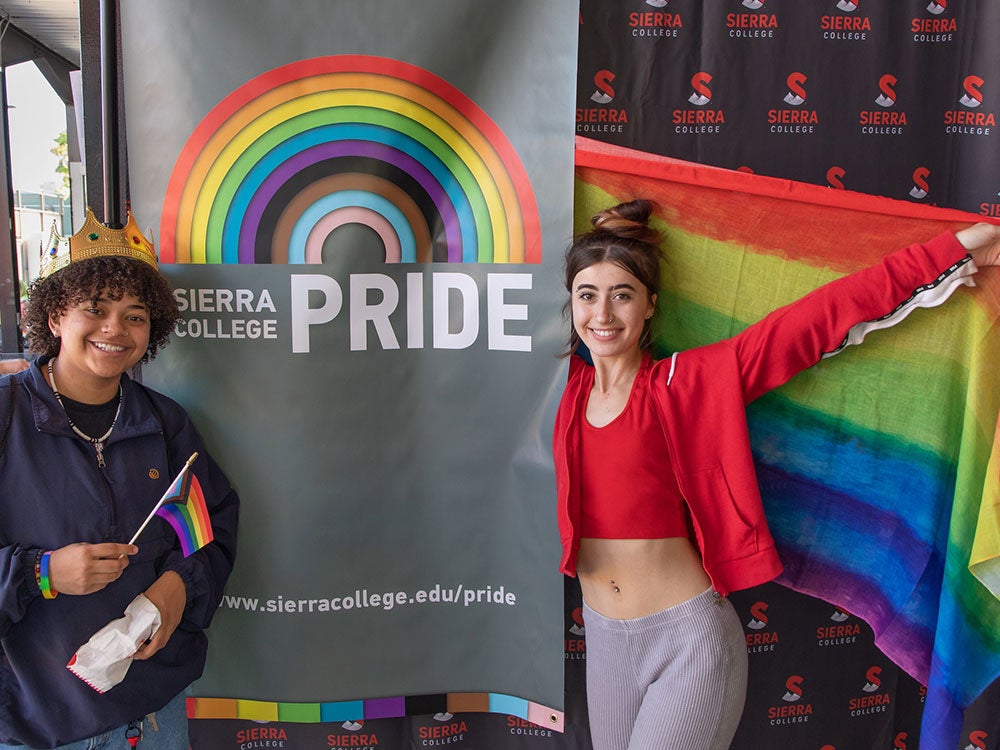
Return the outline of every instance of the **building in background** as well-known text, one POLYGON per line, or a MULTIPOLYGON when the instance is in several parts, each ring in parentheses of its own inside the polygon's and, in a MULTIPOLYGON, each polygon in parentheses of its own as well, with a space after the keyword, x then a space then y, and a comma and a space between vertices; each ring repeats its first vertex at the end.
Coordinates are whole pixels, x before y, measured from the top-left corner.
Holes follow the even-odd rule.
POLYGON ((71 233, 72 220, 70 199, 57 194, 37 191, 28 191, 15 188, 14 203, 15 234, 18 257, 18 275, 23 287, 37 277, 40 255, 53 227, 62 235, 71 233))
POLYGON ((0 120, 0 143, 4 144, 0 182, 6 198, 0 205, 0 224, 9 228, 0 239, 0 352, 18 352, 18 314, 24 288, 37 274, 38 256, 53 223, 64 234, 71 230, 72 205, 82 213, 84 203, 83 190, 82 140, 77 129, 79 119, 74 94, 80 79, 80 8, 78 0, 12 0, 0 6, 0 90, 3 105, 0 120))

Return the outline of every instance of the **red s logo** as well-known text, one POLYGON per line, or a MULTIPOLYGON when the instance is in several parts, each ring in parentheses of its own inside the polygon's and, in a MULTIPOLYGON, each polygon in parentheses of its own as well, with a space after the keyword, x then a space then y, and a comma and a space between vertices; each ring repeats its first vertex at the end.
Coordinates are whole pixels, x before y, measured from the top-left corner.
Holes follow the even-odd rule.
POLYGON ((883 95, 889 100, 895 101, 896 97, 894 87, 897 82, 897 78, 890 74, 884 74, 879 80, 879 88, 883 95))
POLYGON ((882 670, 881 667, 873 666, 866 672, 866 679, 869 684, 877 686, 881 686, 880 675, 882 670))
POLYGON ((827 170, 826 177, 829 186, 838 189, 845 189, 842 179, 846 173, 844 169, 838 166, 832 166, 827 170))
POLYGON ((894 750, 906 750, 907 748, 906 742, 908 735, 906 731, 901 731, 895 736, 893 746, 894 750))
POLYGON ((595 75, 593 80, 597 90, 605 95, 607 102, 614 98, 615 92, 610 84, 615 78, 615 74, 608 70, 600 70, 595 75))
POLYGON ((983 101, 983 96, 979 88, 986 82, 980 76, 971 75, 964 78, 963 87, 965 94, 960 101, 967 106, 979 106, 983 101))
POLYGON ((802 687, 803 677, 796 675, 791 675, 786 681, 785 685, 787 692, 785 698, 787 700, 797 700, 802 697, 802 687))
POLYGON ((751 606, 750 611, 752 617, 758 621, 765 623, 769 621, 766 614, 769 605, 765 602, 756 602, 751 606))
POLYGON ((711 82, 713 78, 708 72, 700 71, 691 77, 691 87, 699 96, 706 100, 712 99, 712 91, 708 88, 707 84, 711 82))
POLYGON ((913 171, 912 177, 914 184, 925 192, 929 192, 929 184, 926 179, 930 175, 930 170, 925 167, 919 167, 913 171))
POLYGON ((804 101, 806 98, 806 92, 802 85, 806 82, 807 77, 800 72, 793 72, 787 77, 786 82, 789 92, 799 99, 804 101))

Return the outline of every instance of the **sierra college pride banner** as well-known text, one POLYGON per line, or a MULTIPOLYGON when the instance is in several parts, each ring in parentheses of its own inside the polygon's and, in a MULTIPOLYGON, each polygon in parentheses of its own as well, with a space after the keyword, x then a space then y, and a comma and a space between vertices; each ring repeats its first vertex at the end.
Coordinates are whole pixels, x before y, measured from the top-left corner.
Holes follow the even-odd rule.
POLYGON ((446 0, 368 3, 138 0, 121 5, 132 208, 139 221, 154 227, 162 269, 174 287, 183 313, 171 345, 143 372, 144 381, 184 404, 240 493, 242 504, 237 564, 210 633, 209 663, 189 702, 196 747, 317 746, 388 746, 404 733, 480 743, 490 727, 557 734, 563 729, 562 600, 550 449, 551 422, 563 381, 560 265, 571 230, 573 81, 578 9, 568 0, 491 4, 446 0), (461 713, 496 714, 493 722, 466 723, 461 713), (420 727, 398 719, 420 715, 420 727))
MULTIPOLYGON (((744 622, 751 659, 750 693, 737 747, 916 747, 945 750, 970 744, 959 740, 963 709, 1000 675, 1000 604, 996 573, 1000 485, 997 432, 1000 395, 995 383, 1000 357, 1000 278, 996 269, 985 269, 941 307, 917 311, 890 329, 869 334, 864 342, 812 367, 750 406, 751 437, 765 508, 786 569, 778 583, 834 604, 823 614, 812 646, 783 654, 776 608, 769 621, 766 601, 777 595, 766 590, 733 597, 744 622), (922 726, 893 716, 903 697, 886 659, 858 662, 842 656, 823 661, 816 654, 853 642, 861 632, 856 617, 866 621, 885 656, 926 687, 922 726)), ((581 231, 596 209, 642 196, 658 203, 657 225, 666 235, 665 287, 659 298, 663 325, 656 339, 660 356, 731 336, 772 310, 837 277, 875 263, 889 251, 977 220, 972 215, 692 164, 581 139, 577 149, 576 227, 581 231)))

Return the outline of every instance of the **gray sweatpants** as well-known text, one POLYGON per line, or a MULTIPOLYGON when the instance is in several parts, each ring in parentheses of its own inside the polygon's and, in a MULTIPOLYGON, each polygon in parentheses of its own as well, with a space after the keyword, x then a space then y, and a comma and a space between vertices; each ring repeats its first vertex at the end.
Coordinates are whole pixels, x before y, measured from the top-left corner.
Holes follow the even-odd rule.
POLYGON ((725 750, 729 747, 741 718, 746 695, 748 661, 743 630, 730 602, 710 589, 692 599, 649 616, 628 620, 615 620, 603 616, 583 604, 587 660, 587 681, 589 720, 594 750, 725 750))

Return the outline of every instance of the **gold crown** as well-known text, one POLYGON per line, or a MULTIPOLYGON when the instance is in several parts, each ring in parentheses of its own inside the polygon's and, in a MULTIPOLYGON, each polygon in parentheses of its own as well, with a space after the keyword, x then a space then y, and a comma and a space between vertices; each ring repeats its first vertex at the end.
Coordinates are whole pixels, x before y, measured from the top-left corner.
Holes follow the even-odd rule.
POLYGON ((75 262, 101 256, 116 256, 132 258, 146 263, 157 270, 158 266, 154 246, 140 231, 130 211, 123 229, 112 229, 99 222, 88 206, 85 220, 80 230, 68 238, 60 237, 53 222, 47 246, 43 247, 40 262, 40 277, 45 278, 75 262))

